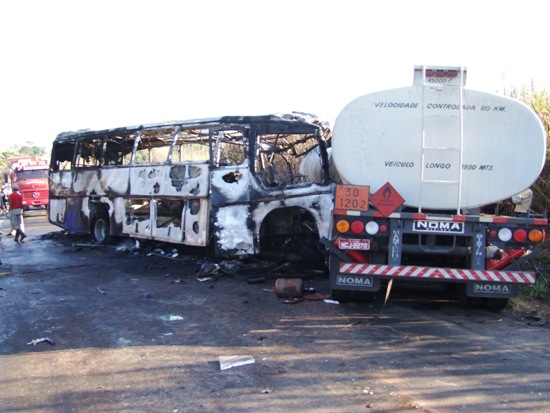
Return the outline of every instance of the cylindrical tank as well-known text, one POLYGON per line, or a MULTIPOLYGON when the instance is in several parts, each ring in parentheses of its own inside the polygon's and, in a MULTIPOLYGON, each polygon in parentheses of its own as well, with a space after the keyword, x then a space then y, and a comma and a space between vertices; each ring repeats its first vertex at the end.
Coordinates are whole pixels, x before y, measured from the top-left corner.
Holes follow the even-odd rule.
POLYGON ((458 87, 438 88, 422 86, 413 86, 365 95, 353 101, 342 110, 335 123, 332 140, 332 158, 343 183, 358 185, 369 185, 372 194, 388 182, 405 198, 405 205, 433 209, 474 208, 506 199, 530 186, 539 176, 546 158, 546 134, 538 116, 527 106, 518 101, 505 97, 458 87))

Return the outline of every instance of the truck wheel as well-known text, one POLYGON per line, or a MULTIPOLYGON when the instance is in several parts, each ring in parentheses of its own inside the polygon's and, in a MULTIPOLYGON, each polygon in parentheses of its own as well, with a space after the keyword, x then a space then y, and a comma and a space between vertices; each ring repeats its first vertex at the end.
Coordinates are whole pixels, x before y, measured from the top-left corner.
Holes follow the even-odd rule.
POLYGON ((107 244, 110 239, 110 226, 108 218, 104 215, 98 217, 93 221, 92 228, 94 238, 98 244, 107 244))
POLYGON ((489 310, 494 311, 500 311, 507 307, 508 302, 508 298, 487 298, 484 303, 484 307, 489 310))
POLYGON ((332 299, 338 301, 342 303, 352 302, 359 303, 368 303, 374 301, 374 294, 373 292, 349 290, 339 290, 335 289, 331 291, 331 295, 332 299))
POLYGON ((471 297, 466 294, 466 284, 459 284, 455 286, 455 293, 461 307, 465 308, 474 309, 480 308, 483 304, 483 299, 479 297, 471 297))

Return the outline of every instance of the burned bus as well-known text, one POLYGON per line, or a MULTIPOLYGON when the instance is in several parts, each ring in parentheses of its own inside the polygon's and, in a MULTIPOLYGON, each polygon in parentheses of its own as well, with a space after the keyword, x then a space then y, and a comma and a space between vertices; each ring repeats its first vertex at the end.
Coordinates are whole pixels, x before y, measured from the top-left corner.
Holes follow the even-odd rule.
POLYGON ((218 256, 244 256, 261 253, 280 253, 312 251, 318 248, 320 238, 329 236, 334 188, 329 181, 328 150, 330 132, 325 123, 307 114, 291 114, 241 117, 235 116, 187 121, 160 123, 95 131, 84 130, 59 134, 53 143, 49 175, 50 183, 49 222, 71 232, 92 234, 98 243, 108 242, 111 237, 122 236, 195 246, 212 246, 218 256))

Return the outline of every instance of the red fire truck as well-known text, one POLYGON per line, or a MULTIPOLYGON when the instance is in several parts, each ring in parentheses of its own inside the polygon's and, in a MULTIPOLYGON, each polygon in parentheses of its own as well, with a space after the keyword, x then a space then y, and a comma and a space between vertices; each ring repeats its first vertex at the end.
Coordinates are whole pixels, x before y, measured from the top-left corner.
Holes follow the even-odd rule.
POLYGON ((48 177, 49 163, 45 160, 39 160, 33 156, 21 158, 14 158, 11 160, 10 175, 10 182, 11 186, 18 184, 19 190, 23 197, 23 208, 26 210, 37 207, 42 208, 47 208, 49 201, 49 184, 48 177))

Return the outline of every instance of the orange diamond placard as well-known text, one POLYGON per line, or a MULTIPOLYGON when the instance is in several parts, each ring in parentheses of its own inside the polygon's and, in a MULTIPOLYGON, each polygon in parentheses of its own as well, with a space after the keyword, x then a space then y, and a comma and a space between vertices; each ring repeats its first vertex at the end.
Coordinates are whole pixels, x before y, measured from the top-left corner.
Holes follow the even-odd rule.
POLYGON ((369 207, 369 193, 370 187, 368 186, 342 185, 340 184, 336 186, 335 203, 335 209, 362 211, 368 211, 369 207))
POLYGON ((384 185, 376 192, 369 198, 371 202, 384 217, 387 217, 396 210, 404 203, 404 199, 400 195, 393 187, 389 182, 384 185))

